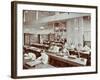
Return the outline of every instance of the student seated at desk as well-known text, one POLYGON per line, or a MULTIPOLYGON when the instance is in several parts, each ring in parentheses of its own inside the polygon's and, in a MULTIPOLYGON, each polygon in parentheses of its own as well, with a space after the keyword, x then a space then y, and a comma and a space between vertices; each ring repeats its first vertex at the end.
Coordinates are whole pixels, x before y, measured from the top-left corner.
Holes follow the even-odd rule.
POLYGON ((41 53, 40 54, 42 55, 35 60, 39 60, 41 62, 39 63, 48 64, 48 56, 45 51, 46 50, 41 50, 41 53))
POLYGON ((58 53, 60 48, 61 47, 59 47, 56 45, 54 45, 53 52, 58 53))
POLYGON ((78 50, 76 51, 82 51, 83 49, 83 48, 82 44, 79 43, 76 49, 78 50))
POLYGON ((31 53, 26 54, 25 52, 24 56, 24 59, 36 60, 36 55, 35 54, 30 52, 31 53))
POLYGON ((63 53, 61 47, 59 50, 59 53, 56 54, 59 56, 63 56, 63 53))
POLYGON ((70 48, 72 50, 76 49, 75 48, 75 47, 74 43, 71 43, 70 48))
POLYGON ((48 51, 52 52, 54 47, 54 46, 55 45, 51 44, 48 50, 48 51))
POLYGON ((66 42, 65 41, 64 48, 65 46, 68 50, 69 46, 67 42, 66 42))
POLYGON ((70 55, 68 49, 65 47, 64 46, 62 51, 64 56, 69 56, 70 55))
POLYGON ((87 43, 83 48, 84 51, 89 52, 90 51, 90 47, 88 47, 87 43))
POLYGON ((54 44, 52 45, 51 45, 48 51, 54 52, 57 53, 59 52, 59 48, 61 48, 54 44))
POLYGON ((40 52, 41 56, 34 60, 29 61, 24 64, 26 64, 31 67, 36 67, 37 65, 44 64, 48 64, 48 56, 45 51, 46 50, 41 50, 41 54, 40 52))

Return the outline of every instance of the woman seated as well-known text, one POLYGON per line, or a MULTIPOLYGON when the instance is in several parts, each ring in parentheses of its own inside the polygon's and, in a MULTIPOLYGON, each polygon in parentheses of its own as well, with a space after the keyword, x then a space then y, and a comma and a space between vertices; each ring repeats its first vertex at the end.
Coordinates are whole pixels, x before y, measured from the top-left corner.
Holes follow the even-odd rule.
POLYGON ((68 49, 69 49, 69 44, 67 42, 63 45, 68 49))
POLYGON ((62 48, 60 48, 59 51, 60 52, 56 54, 59 56, 64 56, 62 50, 62 48))
POLYGON ((59 52, 59 48, 61 48, 54 44, 51 46, 50 47, 48 51, 52 52, 57 53, 59 52))
POLYGON ((88 47, 87 43, 83 48, 84 51, 89 52, 90 51, 90 47, 88 47))
POLYGON ((40 63, 47 64, 48 64, 48 56, 45 51, 46 50, 41 50, 41 53, 40 51, 41 56, 36 59, 36 60, 40 61, 40 63))
POLYGON ((73 50, 75 50, 75 44, 73 43, 70 44, 70 49, 73 50))
POLYGON ((48 50, 48 51, 52 52, 54 48, 54 44, 51 44, 48 50))
POLYGON ((30 52, 27 54, 25 52, 24 57, 24 59, 36 60, 36 55, 34 53, 30 52))
POLYGON ((32 58, 32 60, 25 63, 26 64, 31 67, 32 67, 42 64, 48 64, 48 56, 45 51, 46 50, 41 50, 41 54, 40 52, 41 56, 36 59, 37 58, 33 58, 32 56, 34 55, 32 54, 28 54, 29 57, 30 55, 30 59, 32 57, 32 58))
POLYGON ((60 48, 61 47, 59 47, 56 45, 54 45, 54 47, 53 52, 58 53, 60 48))
POLYGON ((65 47, 64 46, 62 51, 64 56, 69 56, 70 55, 68 49, 65 47))
POLYGON ((78 45, 76 49, 78 50, 76 51, 82 51, 83 49, 83 47, 81 43, 78 43, 78 45))

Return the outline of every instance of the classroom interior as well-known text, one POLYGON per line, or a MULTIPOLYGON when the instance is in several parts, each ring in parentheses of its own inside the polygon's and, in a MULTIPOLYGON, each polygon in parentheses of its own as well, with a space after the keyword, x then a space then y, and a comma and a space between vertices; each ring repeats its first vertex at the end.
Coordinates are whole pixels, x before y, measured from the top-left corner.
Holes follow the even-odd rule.
POLYGON ((45 11, 27 10, 23 10, 23 69, 34 69, 49 68, 53 68, 70 67, 74 67, 87 66, 91 66, 91 14, 87 13, 83 13, 67 12, 49 11, 45 11))

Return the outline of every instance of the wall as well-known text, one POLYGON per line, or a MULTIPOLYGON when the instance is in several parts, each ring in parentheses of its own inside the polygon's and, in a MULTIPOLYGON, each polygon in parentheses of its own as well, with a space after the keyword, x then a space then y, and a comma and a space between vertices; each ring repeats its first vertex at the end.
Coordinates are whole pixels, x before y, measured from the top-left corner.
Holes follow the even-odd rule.
POLYGON ((91 22, 92 21, 86 18, 85 17, 83 21, 84 29, 83 27, 84 31, 84 35, 85 41, 90 41, 91 39, 91 23, 90 25, 91 22))
POLYGON ((83 17, 78 18, 68 19, 66 22, 67 25, 66 26, 67 31, 66 36, 68 43, 74 43, 77 47, 78 42, 79 43, 83 45, 83 38, 85 42, 86 41, 91 41, 91 22, 89 21, 92 21, 88 19, 84 19, 83 17))
MULTIPOLYGON (((10 78, 11 58, 11 10, 10 12, 11 8, 11 0, 0 0, 0 80, 18 80, 16 79, 12 79, 10 78)), ((67 76, 53 77, 36 78, 19 79, 20 80, 100 80, 100 64, 99 64, 98 65, 99 69, 99 73, 98 74, 82 75, 67 76)), ((58 2, 56 3, 76 4, 91 5, 97 5, 99 6, 98 13, 99 15, 100 13, 100 0, 32 0, 30 1, 45 2, 49 2, 54 3, 58 2)), ((98 52, 99 54, 100 52, 100 37, 98 37, 98 52)), ((100 36, 100 27, 98 27, 98 33, 100 36)), ((98 24, 100 21, 100 16, 98 16, 98 21, 99 19, 98 24)), ((100 58, 99 59, 98 57, 98 64, 99 62, 100 60, 100 58)), ((98 53, 98 56, 99 58, 100 57, 100 53, 99 55, 98 53)), ((97 25, 100 26, 100 24, 97 25)))
POLYGON ((77 47, 77 43, 78 45, 79 43, 83 45, 83 38, 85 42, 86 41, 91 41, 91 36, 90 38, 91 34, 91 24, 90 19, 91 21, 90 17, 87 16, 91 14, 82 14, 74 13, 70 13, 70 15, 67 13, 59 14, 58 12, 57 15, 50 16, 46 17, 43 17, 44 14, 40 12, 38 12, 39 16, 38 14, 38 20, 39 18, 38 22, 42 23, 41 24, 37 23, 39 24, 34 23, 36 22, 36 16, 35 18, 36 14, 36 11, 24 11, 24 19, 25 19, 23 27, 24 29, 24 33, 28 33, 39 34, 47 34, 52 33, 54 32, 53 28, 53 24, 55 23, 51 22, 51 21, 56 21, 56 19, 58 20, 67 19, 64 26, 66 25, 66 29, 67 31, 63 33, 63 35, 64 33, 63 38, 67 38, 68 43, 74 43, 77 47), (42 30, 39 28, 41 27, 43 26, 45 28, 42 30), (77 18, 76 18, 77 16, 81 16, 77 18), (42 18, 39 17, 42 16, 42 18), (51 23, 50 25, 50 21, 51 23), (86 17, 83 17, 84 16, 86 17))
POLYGON ((67 32, 67 39, 68 43, 74 43, 77 47, 78 42, 79 43, 83 45, 83 26, 84 28, 83 22, 83 18, 81 17, 79 18, 75 18, 67 20, 67 26, 66 24, 67 32))

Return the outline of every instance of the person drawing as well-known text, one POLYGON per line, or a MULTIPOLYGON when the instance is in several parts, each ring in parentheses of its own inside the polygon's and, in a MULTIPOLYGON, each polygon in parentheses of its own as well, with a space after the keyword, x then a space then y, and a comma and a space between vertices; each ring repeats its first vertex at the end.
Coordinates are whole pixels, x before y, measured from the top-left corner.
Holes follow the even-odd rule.
POLYGON ((45 51, 46 50, 41 50, 41 53, 40 51, 41 56, 36 59, 40 61, 40 63, 47 64, 48 64, 48 56, 45 51))
POLYGON ((25 59, 29 59, 33 61, 34 60, 36 60, 36 55, 34 53, 30 52, 27 54, 25 52, 24 57, 25 59))
POLYGON ((71 50, 75 50, 75 46, 74 43, 71 43, 70 48, 71 50))
POLYGON ((64 56, 69 56, 70 55, 68 49, 65 47, 64 46, 62 51, 64 56))
POLYGON ((78 51, 82 51, 83 49, 82 44, 78 43, 77 50, 78 51))
POLYGON ((87 43, 83 48, 84 51, 89 52, 90 51, 90 47, 88 47, 87 43))
POLYGON ((58 53, 60 48, 61 47, 59 47, 56 45, 54 45, 53 52, 58 53))

